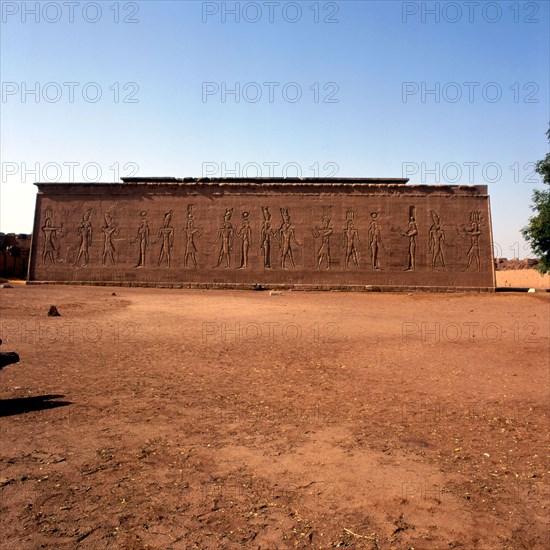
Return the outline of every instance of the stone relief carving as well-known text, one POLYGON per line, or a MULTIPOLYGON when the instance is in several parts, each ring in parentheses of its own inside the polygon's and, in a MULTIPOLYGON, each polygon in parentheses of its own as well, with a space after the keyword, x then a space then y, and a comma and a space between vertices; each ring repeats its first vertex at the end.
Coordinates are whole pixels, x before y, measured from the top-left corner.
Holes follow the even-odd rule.
MULTIPOLYGON (((248 210, 241 211, 241 220, 234 226, 232 222, 233 208, 226 209, 220 225, 213 224, 217 234, 212 246, 216 247, 216 268, 236 268, 240 270, 262 269, 262 263, 256 266, 254 258, 249 257, 252 246, 259 246, 264 269, 296 269, 296 247, 304 246, 297 239, 295 225, 288 208, 279 208, 281 215, 280 225, 273 219, 269 206, 254 206, 261 209, 261 230, 258 226, 259 241, 255 239, 254 215, 248 210), (233 250, 234 240, 238 239, 238 251, 233 250), (272 251, 276 242, 280 252, 272 251)), ((117 236, 121 230, 117 214, 112 211, 103 212, 100 226, 95 224, 95 216, 102 216, 95 208, 77 211, 80 218, 75 232, 79 239, 62 245, 63 223, 54 223, 63 213, 46 207, 37 245, 38 259, 43 267, 56 266, 65 263, 76 268, 84 268, 95 262, 93 237, 101 236, 101 265, 105 268, 113 268, 123 263, 123 248, 119 248, 117 236)), ((431 222, 426 232, 431 271, 481 271, 481 255, 480 240, 484 230, 482 210, 471 210, 462 224, 456 223, 454 216, 443 210, 429 210, 431 222), (460 268, 449 262, 449 247, 453 247, 453 235, 456 227, 457 234, 454 238, 460 241, 464 238, 466 246, 461 253, 460 268), (444 227, 439 211, 448 223, 444 227)), ((343 270, 358 269, 368 262, 360 257, 361 244, 355 208, 348 208, 345 212, 345 222, 330 212, 330 207, 323 207, 318 220, 309 226, 316 243, 309 237, 307 253, 315 257, 305 270, 332 270, 343 252, 343 270), (333 245, 336 230, 336 253, 333 245), (340 230, 342 241, 338 243, 340 230)), ((150 234, 147 211, 138 212, 139 224, 129 244, 138 243, 137 264, 129 264, 136 268, 151 267, 173 267, 172 253, 175 240, 180 245, 174 226, 174 211, 165 212, 162 226, 152 229, 157 233, 154 242, 149 242, 150 234), (150 244, 160 245, 151 252, 154 257, 148 258, 150 244)), ((381 223, 387 214, 371 210, 366 230, 371 268, 377 271, 394 269, 386 264, 387 236, 381 223)), ((182 268, 196 268, 200 259, 197 254, 205 228, 197 226, 193 205, 187 204, 187 223, 183 229, 185 248, 182 268)), ((417 271, 416 255, 419 231, 416 218, 416 205, 408 206, 408 225, 399 227, 391 226, 391 230, 408 242, 404 271, 417 271)), ((295 216, 297 210, 291 207, 295 216)))
POLYGON ((157 231, 157 237, 153 243, 156 244, 157 242, 162 241, 161 247, 155 267, 159 267, 163 259, 166 258, 166 267, 170 267, 171 261, 171 250, 173 245, 174 235, 174 229, 170 224, 173 213, 171 209, 164 217, 163 226, 157 231))
POLYGON ((107 259, 109 259, 111 267, 116 265, 114 254, 116 250, 112 239, 118 235, 118 229, 113 222, 112 215, 108 212, 104 212, 104 218, 105 222, 101 229, 104 236, 104 243, 102 257, 102 265, 107 267, 107 259))
POLYGON ((360 242, 358 230, 354 226, 355 213, 353 208, 348 208, 346 215, 346 225, 343 229, 343 240, 344 262, 344 268, 348 270, 350 258, 357 269, 359 267, 359 260, 357 248, 357 244, 360 242))
POLYGON ((92 229, 91 218, 92 210, 90 209, 83 214, 81 222, 77 230, 77 235, 80 236, 80 243, 76 259, 74 263, 74 267, 79 267, 81 259, 83 259, 83 267, 87 266, 89 262, 89 249, 92 243, 93 227, 92 229))
POLYGON ((330 215, 327 208, 322 218, 321 227, 316 226, 312 229, 312 233, 315 238, 321 238, 321 245, 317 252, 317 262, 313 269, 320 269, 321 265, 325 260, 326 264, 326 269, 330 269, 331 261, 330 239, 333 233, 333 230, 330 226, 330 215))
POLYGON ((203 233, 203 227, 196 228, 194 222, 193 205, 189 204, 187 207, 187 223, 184 232, 186 235, 184 266, 189 268, 189 260, 191 260, 194 268, 197 268, 197 262, 196 257, 197 249, 195 241, 195 238, 200 238, 203 233))
POLYGON ((380 270, 380 264, 379 260, 380 248, 383 245, 380 226, 378 222, 378 218, 379 214, 376 212, 371 212, 371 221, 369 227, 368 238, 371 257, 371 261, 373 270, 380 270))
POLYGON ((293 268, 296 268, 292 248, 293 243, 294 245, 301 246, 297 240, 295 234, 294 226, 293 226, 288 209, 281 208, 282 223, 279 229, 281 256, 281 267, 286 270, 286 262, 289 258, 293 268))
POLYGON ((250 225, 249 216, 249 212, 246 211, 242 213, 242 223, 241 227, 238 232, 238 235, 241 239, 241 263, 239 269, 243 269, 247 268, 248 264, 248 257, 249 251, 251 244, 251 235, 252 233, 250 225))
POLYGON ((459 231, 459 235, 463 238, 470 237, 470 246, 467 253, 468 263, 464 271, 469 271, 471 266, 475 263, 475 271, 479 271, 481 266, 480 257, 479 239, 482 234, 481 225, 483 220, 480 209, 476 211, 472 211, 471 210, 469 228, 463 227, 462 232, 459 231))
POLYGON ((429 210, 432 217, 433 223, 429 231, 429 249, 432 253, 432 257, 431 266, 432 270, 436 270, 438 260, 445 271, 446 269, 446 265, 444 255, 444 245, 447 245, 445 230, 441 226, 441 220, 439 215, 433 210, 429 210))
POLYGON ((45 219, 44 226, 41 228, 44 235, 44 239, 42 255, 42 265, 46 267, 48 260, 51 265, 55 265, 59 256, 61 247, 59 240, 59 236, 62 236, 63 226, 62 222, 59 226, 55 226, 53 222, 53 210, 49 208, 45 210, 45 219))
POLYGON ((263 254, 264 268, 271 269, 271 243, 273 238, 276 237, 277 233, 271 226, 271 215, 268 207, 262 207, 263 220, 261 229, 260 248, 263 254))
POLYGON ((415 206, 409 206, 409 221, 407 230, 405 231, 397 227, 392 226, 391 230, 404 238, 408 238, 408 252, 407 267, 404 271, 414 271, 416 267, 416 248, 418 231, 418 227, 416 223, 416 210, 415 206))
POLYGON ((233 212, 233 208, 230 209, 226 209, 221 226, 219 227, 216 240, 211 246, 215 246, 219 241, 220 245, 220 249, 217 263, 214 267, 216 268, 220 266, 224 258, 226 263, 225 269, 230 267, 230 259, 234 236, 234 228, 230 220, 233 212))
POLYGON ((148 246, 149 242, 149 228, 147 218, 147 211, 141 211, 140 214, 141 219, 138 227, 137 232, 136 238, 132 241, 131 240, 132 244, 139 241, 139 253, 137 265, 134 267, 139 268, 143 268, 145 265, 145 260, 148 246))

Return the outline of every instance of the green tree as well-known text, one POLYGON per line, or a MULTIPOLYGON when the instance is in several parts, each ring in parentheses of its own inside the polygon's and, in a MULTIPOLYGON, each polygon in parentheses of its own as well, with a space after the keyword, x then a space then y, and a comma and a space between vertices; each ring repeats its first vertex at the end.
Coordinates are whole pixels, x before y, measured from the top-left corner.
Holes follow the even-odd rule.
MULTIPOLYGON (((550 271, 550 189, 533 190, 532 203, 531 208, 536 214, 529 219, 529 224, 522 229, 522 234, 529 243, 534 253, 539 259, 536 269, 542 273, 546 273, 550 271)), ((550 187, 550 153, 547 153, 545 158, 537 162, 536 166, 536 170, 542 177, 543 183, 550 187)), ((546 134, 550 143, 550 127, 546 134)))

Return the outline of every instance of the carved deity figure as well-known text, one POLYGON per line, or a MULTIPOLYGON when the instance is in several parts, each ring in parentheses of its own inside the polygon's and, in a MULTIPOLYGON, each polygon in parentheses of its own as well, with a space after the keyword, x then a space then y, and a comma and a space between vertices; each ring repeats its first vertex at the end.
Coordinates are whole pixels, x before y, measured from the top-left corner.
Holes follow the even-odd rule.
POLYGON ((164 257, 166 257, 166 267, 170 267, 171 259, 171 249, 173 245, 174 230, 170 223, 173 212, 171 209, 164 217, 163 226, 158 230, 156 239, 153 244, 155 244, 162 240, 161 248, 159 252, 159 257, 154 267, 159 267, 164 257))
POLYGON ((249 212, 243 212, 242 217, 242 223, 241 227, 238 232, 238 235, 241 239, 241 266, 237 269, 245 269, 248 265, 248 257, 249 251, 251 244, 251 229, 249 219, 249 212))
POLYGON ((357 243, 360 243, 358 230, 354 226, 354 221, 355 215, 354 211, 351 207, 346 214, 346 225, 342 232, 343 236, 344 264, 345 269, 349 269, 349 260, 351 259, 355 267, 359 268, 359 263, 357 247, 357 243))
POLYGON ((45 213, 46 218, 44 226, 42 228, 44 235, 44 243, 42 255, 42 263, 45 267, 48 259, 51 265, 55 265, 60 249, 60 245, 57 233, 62 231, 62 224, 58 227, 54 226, 52 217, 54 213, 48 209, 45 213))
POLYGON ((380 248, 383 244, 381 234, 381 229, 379 224, 377 220, 378 218, 378 213, 374 211, 371 215, 371 220, 368 233, 369 247, 370 249, 372 266, 373 270, 380 270, 379 256, 380 248))
POLYGON ((443 245, 447 245, 445 230, 441 226, 441 220, 438 214, 433 210, 430 211, 432 217, 433 223, 429 231, 429 249, 432 253, 432 270, 436 270, 438 260, 443 268, 446 269, 446 264, 445 262, 443 245))
POLYGON ((330 226, 330 218, 326 214, 323 216, 321 228, 317 226, 312 229, 312 233, 315 238, 321 238, 321 245, 317 253, 317 262, 313 269, 320 269, 322 263, 326 260, 326 269, 330 269, 331 260, 330 239, 333 233, 333 229, 330 226))
POLYGON ((102 227, 101 230, 104 236, 104 242, 102 258, 102 265, 107 267, 107 259, 111 260, 109 265, 114 266, 115 262, 114 256, 115 250, 113 239, 118 233, 118 230, 113 223, 112 217, 110 213, 106 212, 105 211, 104 216, 105 223, 102 227))
POLYGON ((480 258, 479 239, 482 233, 480 226, 483 219, 481 215, 481 210, 480 210, 470 212, 470 221, 469 228, 464 227, 462 233, 459 230, 459 235, 463 238, 470 237, 470 246, 467 253, 468 261, 466 269, 463 271, 469 271, 473 263, 475 263, 475 271, 480 271, 480 258))
POLYGON ((218 228, 218 232, 216 240, 212 246, 215 246, 219 241, 220 245, 220 249, 217 263, 214 267, 219 267, 225 258, 226 264, 225 268, 230 268, 230 259, 234 236, 234 228, 230 220, 231 220, 233 209, 227 209, 224 215, 222 225, 218 228))
POLYGON ((143 210, 140 214, 141 218, 139 226, 138 226, 136 238, 131 243, 135 243, 139 241, 139 255, 137 265, 134 267, 138 268, 142 268, 145 266, 145 262, 146 254, 149 242, 149 228, 147 218, 147 212, 143 210))
POLYGON ((264 219, 261 230, 261 241, 260 248, 263 252, 264 268, 268 269, 272 269, 271 262, 271 242, 273 238, 277 235, 276 231, 272 229, 271 224, 271 215, 269 211, 268 207, 262 207, 262 211, 264 219))
POLYGON ((79 267, 80 261, 83 257, 84 262, 82 266, 87 267, 89 260, 89 248, 92 243, 92 235, 93 231, 90 219, 91 217, 92 209, 86 211, 83 215, 81 222, 77 231, 78 236, 80 236, 80 244, 76 259, 74 263, 74 267, 79 267))
POLYGON ((404 238, 408 238, 408 261, 406 271, 414 271, 416 264, 416 248, 418 231, 418 227, 416 223, 415 212, 416 208, 412 205, 409 209, 409 220, 408 227, 406 231, 401 230, 400 228, 396 228, 392 226, 392 230, 404 238))
POLYGON ((194 216, 192 211, 193 207, 192 205, 188 205, 188 215, 186 228, 184 230, 186 237, 184 264, 185 267, 189 267, 189 260, 190 258, 194 268, 197 268, 197 264, 196 257, 197 249, 195 241, 195 237, 200 238, 203 232, 203 228, 196 228, 194 224, 194 216))
POLYGON ((281 208, 282 223, 279 229, 279 234, 280 240, 279 244, 281 251, 281 267, 286 270, 286 260, 289 259, 293 268, 296 267, 294 260, 292 248, 293 243, 298 246, 302 246, 298 242, 295 236, 295 231, 289 215, 288 209, 281 208))

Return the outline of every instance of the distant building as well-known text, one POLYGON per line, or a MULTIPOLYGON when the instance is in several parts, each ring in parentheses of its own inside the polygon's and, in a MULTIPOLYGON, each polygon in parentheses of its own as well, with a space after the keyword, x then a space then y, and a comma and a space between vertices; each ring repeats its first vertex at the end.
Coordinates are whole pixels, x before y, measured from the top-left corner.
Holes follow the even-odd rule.
POLYGON ((0 275, 6 277, 23 278, 27 277, 30 250, 31 246, 31 235, 26 234, 0 233, 0 275))

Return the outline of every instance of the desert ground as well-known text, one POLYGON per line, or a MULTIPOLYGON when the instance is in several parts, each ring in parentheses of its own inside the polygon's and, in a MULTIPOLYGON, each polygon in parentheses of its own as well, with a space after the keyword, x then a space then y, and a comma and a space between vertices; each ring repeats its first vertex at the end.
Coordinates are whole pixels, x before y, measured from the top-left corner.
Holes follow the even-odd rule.
POLYGON ((550 293, 445 294, 264 292, 162 290, 139 288, 16 285, 0 289, 2 351, 18 351, 21 361, 0 371, 0 538, 3 548, 110 548, 139 549, 236 548, 497 549, 547 549, 550 514, 548 439, 550 293), (47 317, 48 308, 54 303, 62 316, 47 317))

